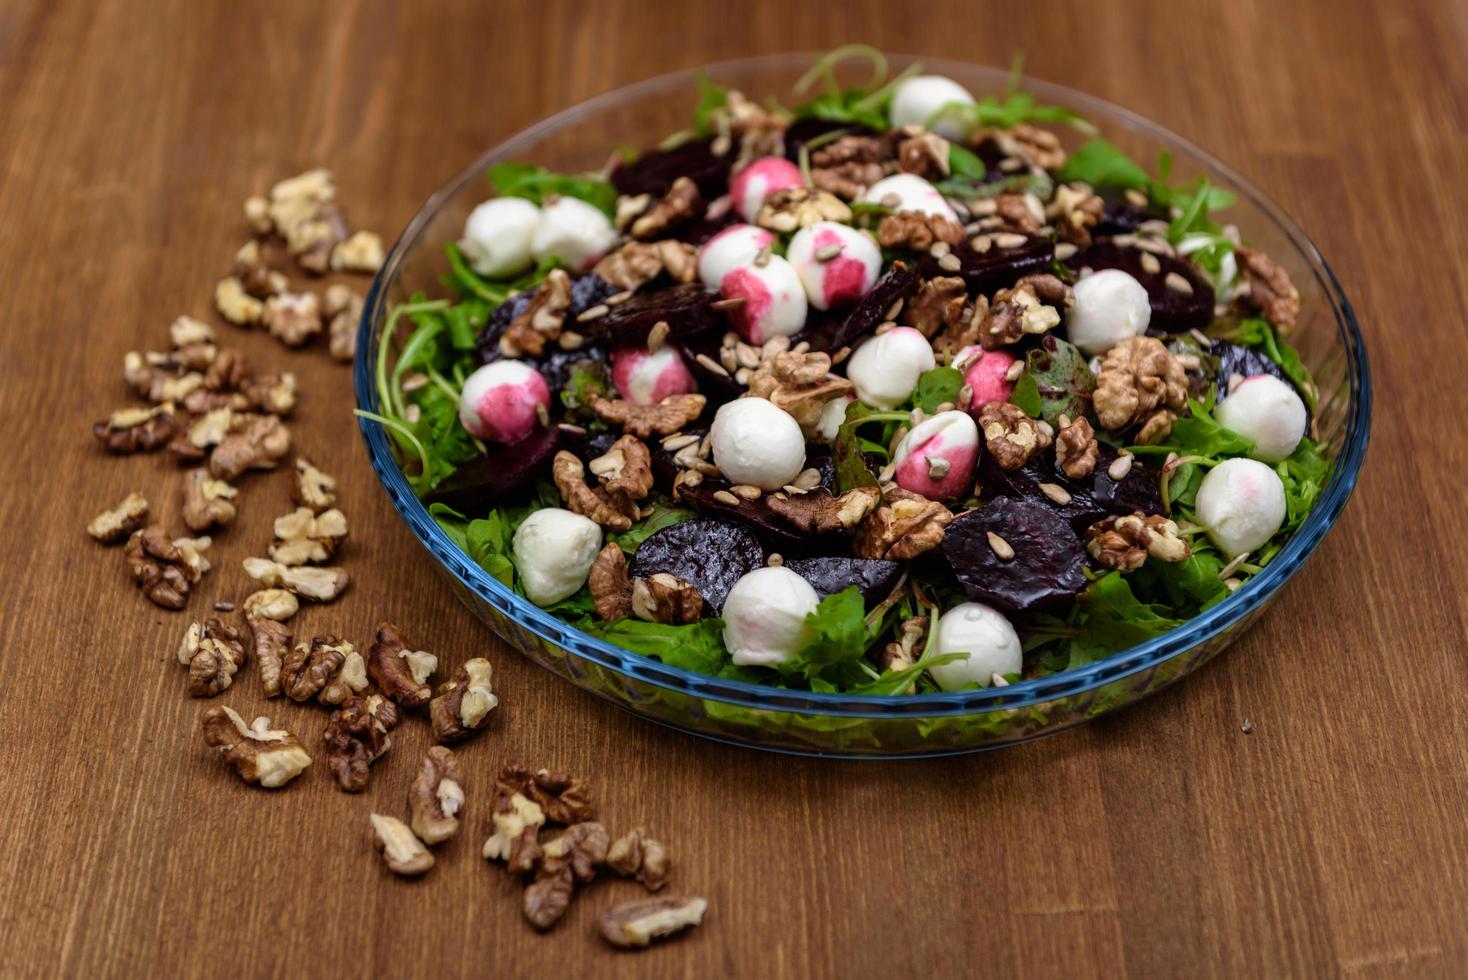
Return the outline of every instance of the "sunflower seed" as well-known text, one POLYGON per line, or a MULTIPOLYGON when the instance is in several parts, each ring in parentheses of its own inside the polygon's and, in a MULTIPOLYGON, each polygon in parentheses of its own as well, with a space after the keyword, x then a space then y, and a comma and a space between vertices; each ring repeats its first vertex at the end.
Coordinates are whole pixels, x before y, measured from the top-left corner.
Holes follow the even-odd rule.
POLYGON ((1014 382, 1024 375, 1027 368, 1027 362, 1023 360, 1017 360, 1008 368, 1005 374, 1005 380, 1009 382, 1014 382))
POLYGON ((842 253, 844 246, 839 244, 828 244, 817 249, 814 253, 814 258, 820 262, 828 262, 836 258, 842 253))
POLYGON ((751 485, 740 484, 732 486, 730 489, 735 496, 748 500, 757 500, 762 494, 761 488, 751 485))
POLYGON ((1192 295, 1194 291, 1192 284, 1183 276, 1174 271, 1168 273, 1164 280, 1165 284, 1168 289, 1187 295, 1192 295))
POLYGON ((713 499, 722 503, 733 506, 739 505, 740 501, 734 494, 726 490, 718 490, 711 495, 713 499))
POLYGON ((987 535, 988 544, 995 555, 1002 560, 1007 561, 1011 560, 1015 557, 1015 553, 1007 541, 995 532, 989 531, 987 535))
POLYGON ((1056 260, 1065 261, 1073 257, 1077 251, 1077 246, 1070 243, 1060 243, 1055 246, 1054 252, 1056 260))
POLYGON ((1160 262, 1155 255, 1148 252, 1143 252, 1138 259, 1142 269, 1147 273, 1155 275, 1160 272, 1161 268, 1160 262))
POLYGON ((663 450, 670 452, 676 452, 694 444, 698 442, 700 437, 693 434, 680 434, 671 435, 663 439, 661 443, 663 450))
POLYGON ((1039 488, 1047 497, 1058 505, 1063 506, 1068 505, 1072 500, 1072 495, 1060 485, 1046 482, 1039 484, 1039 488))
POLYGON ((700 353, 695 358, 696 362, 715 375, 726 378, 730 376, 729 371, 716 361, 704 354, 700 353))
POLYGON ((1219 571, 1218 578, 1225 581, 1233 577, 1236 572, 1244 565, 1251 556, 1251 552, 1245 552, 1236 556, 1219 571))
POLYGON ((1025 235, 1013 233, 1005 233, 994 236, 994 242, 996 246, 1002 249, 1010 249, 1019 247, 1025 244, 1027 240, 1025 235))
POLYGON ((1119 482, 1126 478, 1133 466, 1133 457, 1129 454, 1124 454, 1116 458, 1108 467, 1107 474, 1112 481, 1119 482))
POLYGON ((646 344, 647 349, 649 353, 658 353, 666 343, 670 333, 670 327, 667 321, 657 321, 649 332, 646 344))
POLYGON ((600 303, 585 310, 576 317, 578 322, 589 322, 605 316, 610 312, 610 307, 604 303, 600 303))
POLYGON ((958 256, 951 253, 947 253, 938 259, 937 264, 941 270, 949 272, 958 272, 962 267, 962 263, 958 256))

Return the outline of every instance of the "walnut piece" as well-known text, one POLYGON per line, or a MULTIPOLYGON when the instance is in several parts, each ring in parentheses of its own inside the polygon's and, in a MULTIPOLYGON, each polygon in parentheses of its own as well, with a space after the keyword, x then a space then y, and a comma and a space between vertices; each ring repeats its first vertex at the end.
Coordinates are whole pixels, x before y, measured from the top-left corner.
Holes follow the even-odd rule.
POLYGON ((110 453, 128 454, 140 451, 150 452, 167 445, 174 436, 176 422, 172 402, 149 408, 133 408, 116 411, 106 421, 93 424, 93 434, 110 453))
POLYGON ((428 703, 434 694, 427 681, 437 666, 437 657, 426 652, 409 650, 397 627, 384 621, 378 627, 367 657, 369 675, 385 696, 404 709, 412 709, 428 703))
POLYGON ((289 452, 291 441, 289 431, 276 415, 235 415, 231 421, 231 432, 211 452, 208 465, 211 475, 218 479, 233 482, 245 473, 256 469, 273 469, 281 458, 289 452))
POLYGON ((636 290, 665 273, 677 283, 687 283, 693 281, 697 274, 697 250, 688 244, 670 239, 654 242, 630 242, 613 251, 598 262, 592 271, 606 281, 623 290, 636 290))
POLYGON ((585 821, 568 826, 558 837, 542 845, 543 859, 549 861, 568 860, 575 880, 584 883, 594 880, 598 869, 606 863, 610 844, 609 834, 603 824, 595 821, 585 821))
POLYGON ((598 617, 607 622, 627 616, 631 610, 631 591, 624 552, 617 543, 608 543, 603 547, 592 564, 588 578, 588 586, 595 601, 595 609, 598 617))
POLYGON ((1104 355, 1092 401, 1103 429, 1115 431, 1140 423, 1146 426, 1152 416, 1161 414, 1163 431, 1158 431, 1158 423, 1153 422, 1148 435, 1155 441, 1161 441, 1170 431, 1174 413, 1185 407, 1188 383, 1183 367, 1157 338, 1140 336, 1123 339, 1104 355))
POLYGON ((242 563, 245 573, 269 588, 283 588, 300 597, 319 602, 330 602, 340 596, 346 589, 350 581, 348 574, 340 567, 286 566, 264 558, 245 558, 242 563))
POLYGON ((261 300, 249 294, 241 280, 237 277, 232 275, 217 282, 214 292, 214 304, 219 313, 229 322, 241 326, 248 326, 260 323, 265 313, 265 305, 261 300))
POLYGON ((284 729, 271 729, 269 719, 259 716, 248 727, 239 714, 227 706, 212 706, 204 712, 201 719, 202 731, 207 744, 217 749, 243 780, 267 788, 277 788, 286 784, 312 763, 311 758, 292 733, 284 729))
POLYGON ((293 593, 278 588, 268 588, 253 593, 242 602, 242 611, 247 619, 271 620, 284 622, 292 618, 299 610, 299 602, 293 593))
POLYGON ((634 949, 647 947, 651 942, 700 924, 707 907, 706 899, 668 896, 637 901, 621 905, 603 914, 598 921, 599 932, 606 941, 618 949, 634 949))
POLYGON ((936 133, 924 130, 919 127, 910 127, 906 137, 899 142, 897 148, 899 168, 902 172, 916 175, 932 181, 949 176, 950 171, 949 154, 950 146, 948 140, 936 133))
POLYGON ((209 565, 200 553, 209 547, 210 539, 171 539, 162 527, 153 525, 134 532, 127 542, 125 555, 132 575, 147 598, 158 606, 171 609, 184 609, 192 585, 198 582, 209 565))
POLYGON ((1077 417, 1073 422, 1062 415, 1060 427, 1055 438, 1056 463, 1064 474, 1073 479, 1083 479, 1092 473, 1097 462, 1099 446, 1092 427, 1085 417, 1077 417))
POLYGON ((1105 568, 1126 572, 1139 568, 1149 556, 1165 562, 1181 562, 1190 556, 1190 546, 1179 536, 1177 523, 1160 515, 1146 515, 1138 512, 1131 515, 1109 517, 1090 526, 1084 536, 1088 552, 1105 568))
POLYGON ((637 578, 632 582, 630 604, 633 615, 645 621, 667 624, 682 625, 697 622, 703 618, 704 600, 695 586, 668 573, 658 573, 646 578, 637 578))
POLYGON ((288 287, 288 279, 282 272, 271 267, 266 260, 259 241, 251 239, 238 250, 234 257, 233 276, 239 280, 245 291, 255 298, 262 299, 284 292, 288 287))
POLYGON ((631 223, 629 231, 632 237, 645 240, 658 237, 668 230, 693 218, 698 212, 700 197, 696 184, 688 176, 680 176, 674 181, 666 195, 655 203, 644 213, 631 223))
POLYGON ((1089 185, 1080 182, 1059 185, 1045 211, 1046 217, 1055 223, 1063 240, 1083 249, 1089 246, 1092 240, 1091 232, 1100 222, 1104 215, 1104 203, 1089 185))
POLYGON ((991 302, 980 332, 980 344, 988 350, 1016 343, 1026 335, 1046 333, 1059 324, 1061 319, 1058 307, 1069 307, 1074 301, 1072 288, 1050 273, 1026 275, 1011 288, 998 291, 991 302))
POLYGON ((943 276, 923 281, 914 295, 904 304, 903 311, 904 322, 930 337, 959 323, 967 300, 967 290, 965 282, 961 277, 943 276))
POLYGON ((832 360, 829 354, 818 352, 801 352, 785 350, 763 358, 759 366, 749 377, 749 395, 765 398, 795 418, 806 432, 814 431, 826 403, 851 393, 852 383, 831 373, 832 360))
POLYGON ((486 860, 503 860, 511 873, 524 874, 536 866, 541 856, 538 834, 546 819, 541 807, 519 790, 519 781, 500 778, 496 782, 491 809, 494 832, 485 842, 481 853, 486 860))
POLYGON ((248 656, 239 631, 224 624, 217 618, 212 618, 203 623, 194 622, 187 628, 176 653, 179 663, 187 667, 189 676, 189 693, 195 697, 212 697, 229 688, 237 671, 247 662, 248 656))
POLYGON ((286 293, 271 297, 265 301, 263 320, 270 334, 289 347, 300 347, 322 331, 323 325, 319 298, 313 293, 286 293))
POLYGON ((210 324, 185 315, 180 315, 169 327, 171 345, 176 348, 181 348, 196 344, 212 344, 215 340, 215 332, 210 324))
POLYGON ((854 544, 854 552, 858 557, 897 560, 910 559, 938 547, 942 542, 945 528, 953 519, 952 513, 941 504, 905 490, 893 489, 884 494, 884 501, 868 515, 858 527, 854 544))
POLYGON ((1003 193, 994 198, 994 215, 1002 223, 996 230, 1013 232, 1027 235, 1036 234, 1044 223, 1044 207, 1033 194, 1003 193))
MULTIPOLYGON (((327 270, 334 249, 347 235, 345 220, 339 208, 335 206, 336 190, 331 172, 318 168, 279 182, 272 187, 265 211, 273 230, 285 239, 288 251, 303 270, 319 276, 327 270)), ((259 205, 255 204, 252 211, 247 209, 247 218, 258 228, 265 223, 258 215, 259 205)))
POLYGON ((896 153, 891 140, 885 136, 868 136, 846 135, 811 152, 810 157, 812 183, 817 189, 829 192, 847 200, 856 200, 869 187, 897 169, 896 153))
POLYGON ((502 355, 509 358, 538 357, 544 353, 546 345, 559 339, 562 332, 567 311, 571 303, 571 284, 569 276, 564 269, 552 269, 536 287, 526 307, 509 323, 499 341, 499 348, 502 355))
POLYGON ((120 544, 146 524, 150 508, 147 500, 140 493, 132 492, 114 508, 101 512, 87 525, 87 532, 96 540, 106 545, 120 544))
POLYGON ((467 739, 486 725, 490 714, 498 704, 498 699, 491 689, 492 667, 488 660, 481 658, 472 658, 459 666, 449 680, 439 686, 437 694, 430 703, 430 717, 434 739, 442 743, 456 743, 467 739))
POLYGON ((310 460, 303 456, 297 456, 295 463, 295 481, 292 488, 292 497, 299 504, 316 513, 332 508, 336 502, 336 481, 313 464, 310 460))
POLYGON ((1300 310, 1300 295, 1287 272, 1265 253, 1243 246, 1237 246, 1233 252, 1248 285, 1247 293, 1241 292, 1237 300, 1238 305, 1246 311, 1259 313, 1274 326, 1286 332, 1295 326, 1300 310))
POLYGON ((351 362, 355 357, 358 329, 365 304, 361 293, 343 284, 333 284, 327 288, 323 295, 323 314, 328 320, 328 347, 331 358, 340 362, 351 362))
POLYGON ((641 441, 625 434, 604 454, 591 461, 590 468, 600 481, 600 486, 593 488, 587 485, 583 463, 574 453, 562 449, 554 457, 552 471, 553 480, 568 508, 613 531, 626 531, 639 514, 638 502, 647 496, 653 485, 649 450, 641 441))
POLYGON ((537 867, 534 879, 525 889, 522 904, 522 910, 525 917, 534 927, 542 931, 551 927, 564 915, 574 895, 575 880, 570 861, 566 858, 542 860, 537 867))
POLYGON ((301 641, 285 656, 279 678, 283 692, 294 701, 303 702, 317 695, 343 666, 348 652, 355 652, 350 643, 345 643, 330 635, 316 636, 309 642, 301 641))
POLYGON ((1021 123, 1008 130, 992 133, 1005 154, 1018 156, 1034 167, 1054 171, 1064 167, 1067 157, 1058 137, 1052 132, 1027 123, 1021 123))
POLYGON ((389 733, 397 724, 399 717, 396 705, 375 693, 367 698, 352 697, 333 713, 323 733, 329 765, 341 789, 354 793, 363 791, 368 783, 371 764, 389 750, 392 743, 389 733))
MULTIPOLYGON (((901 671, 912 667, 920 655, 926 640, 930 619, 926 616, 916 616, 904 620, 899 626, 896 639, 886 644, 879 658, 883 671, 901 671)), ((904 693, 913 693, 915 689, 915 683, 908 688, 904 693)))
POLYGON ((409 791, 409 805, 413 832, 425 843, 431 845, 440 843, 456 835, 460 824, 458 814, 464 805, 465 796, 459 771, 454 754, 449 748, 435 745, 429 748, 416 778, 409 791))
POLYGON ((198 532, 214 527, 222 527, 233 523, 236 516, 236 508, 233 502, 238 490, 225 481, 212 478, 201 468, 186 473, 184 484, 184 500, 181 513, 184 523, 191 531, 198 532))
POLYGON ((706 396, 699 394, 670 395, 656 405, 640 405, 620 399, 611 400, 595 395, 589 403, 594 413, 604 421, 622 426, 624 432, 640 439, 646 439, 653 435, 667 435, 678 431, 701 415, 707 403, 706 396))
POLYGON ((596 819, 595 809, 587 797, 587 788, 582 781, 564 774, 542 769, 533 774, 523 767, 509 766, 501 770, 499 780, 507 785, 511 785, 541 808, 548 821, 565 825, 596 819))
POLYGON ((905 248, 926 253, 936 242, 944 242, 951 246, 960 244, 965 238, 964 227, 946 217, 910 211, 901 211, 884 216, 879 223, 877 233, 878 243, 885 248, 905 248))
POLYGON ((664 845, 647 835, 643 828, 636 828, 612 843, 606 853, 606 867, 624 877, 634 877, 650 891, 658 891, 666 885, 671 875, 671 864, 670 857, 664 845))
POLYGON ((1034 455, 1051 445, 1052 437, 1040 425, 1016 405, 1006 402, 991 402, 979 408, 979 427, 984 437, 986 447, 1003 471, 1012 472, 1022 469, 1034 455))
POLYGON ((369 679, 364 658, 350 643, 344 642, 340 645, 344 654, 342 665, 321 690, 317 701, 327 705, 341 705, 349 698, 366 690, 369 685, 369 679))
POLYGON ((805 534, 816 535, 849 531, 858 526, 881 503, 881 493, 876 487, 856 487, 837 497, 823 488, 800 494, 774 493, 765 498, 767 507, 797 530, 805 534))
POLYGON ((385 258, 385 252, 382 240, 378 234, 368 231, 357 231, 336 245, 331 251, 329 263, 331 269, 349 272, 375 274, 381 266, 385 258))
POLYGON ((396 874, 403 876, 416 876, 428 872, 435 863, 434 857, 409 827, 397 818, 372 812, 370 819, 377 849, 381 852, 388 868, 396 874))
POLYGON ((784 234, 825 221, 848 223, 852 220, 852 208, 833 194, 822 190, 798 187, 776 191, 766 197, 757 215, 755 223, 761 227, 784 234))
POLYGON ((268 698, 281 694, 281 673, 286 656, 291 652, 292 632, 281 622, 272 618, 252 616, 246 606, 246 621, 251 633, 253 651, 258 664, 263 693, 268 698))
POLYGON ((325 562, 333 556, 349 532, 344 513, 334 508, 315 515, 309 507, 303 506, 276 519, 273 526, 275 539, 269 550, 270 558, 282 565, 293 566, 325 562))
POLYGON ((218 354, 212 344, 191 345, 187 350, 168 353, 129 351, 124 355, 123 378, 138 397, 157 403, 182 400, 206 383, 206 375, 199 372, 198 368, 209 366, 218 354))

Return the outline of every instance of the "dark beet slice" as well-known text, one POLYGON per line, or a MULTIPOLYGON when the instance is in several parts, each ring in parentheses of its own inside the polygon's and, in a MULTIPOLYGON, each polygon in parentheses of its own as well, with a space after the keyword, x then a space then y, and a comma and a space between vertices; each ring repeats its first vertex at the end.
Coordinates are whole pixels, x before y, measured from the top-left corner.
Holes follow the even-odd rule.
POLYGON ((1050 508, 1031 501, 1000 498, 981 508, 956 518, 947 529, 942 546, 943 553, 969 597, 1007 611, 1021 611, 1074 596, 1087 584, 1085 551, 1071 526, 1050 508), (1002 538, 1014 552, 1014 557, 1006 560, 997 557, 987 537, 990 532, 1002 538))
POLYGON ((1213 320, 1214 292, 1210 284, 1188 263, 1172 256, 1154 254, 1160 265, 1158 273, 1148 273, 1142 266, 1143 250, 1129 246, 1118 245, 1109 240, 1099 240, 1088 248, 1072 257, 1067 263, 1073 270, 1088 267, 1094 270, 1121 269, 1136 278, 1147 291, 1151 305, 1150 330, 1172 334, 1206 326, 1213 320), (1192 293, 1187 293, 1169 288, 1165 280, 1172 271, 1184 277, 1192 287, 1192 293))
POLYGON ((786 130, 784 143, 787 158, 794 163, 799 161, 801 147, 812 140, 823 137, 840 129, 844 135, 868 136, 873 135, 878 131, 858 124, 835 122, 811 117, 796 119, 786 130))
POLYGON ((672 229, 670 237, 697 247, 703 245, 710 239, 733 224, 740 222, 742 218, 731 207, 721 217, 714 219, 699 217, 683 223, 672 229))
POLYGON ((1096 192, 1102 199, 1104 207, 1101 221, 1093 231, 1095 236, 1105 236, 1135 232, 1145 222, 1153 220, 1169 220, 1166 213, 1137 205, 1128 200, 1123 189, 1117 188, 1102 188, 1096 192))
POLYGON ((678 177, 686 176, 693 180, 707 201, 726 193, 729 174, 735 158, 732 150, 719 157, 712 150, 712 138, 689 140, 669 149, 653 149, 642 154, 637 160, 619 165, 610 175, 610 181, 619 193, 625 195, 651 194, 658 198, 666 194, 678 177))
POLYGON ((806 328, 792 338, 793 342, 808 341, 814 351, 834 352, 843 347, 855 346, 858 341, 874 332, 877 326, 886 320, 886 312, 896 302, 909 296, 915 291, 921 280, 918 271, 898 260, 892 266, 850 312, 842 319, 812 310, 806 328))
POLYGON ((1207 352, 1218 361, 1216 375, 1217 389, 1215 400, 1221 402, 1226 395, 1230 377, 1234 375, 1245 377, 1261 374, 1269 374, 1294 387, 1293 383, 1278 365, 1262 353, 1251 348, 1224 341, 1215 341, 1207 352))
POLYGON ((712 609, 719 610, 732 586, 745 574, 766 564, 766 552, 756 537, 737 525, 716 519, 694 518, 668 527, 654 533, 641 543, 633 557, 631 571, 633 577, 647 577, 660 573, 667 573, 694 585, 712 609))
POLYGON ((607 314, 593 320, 575 323, 577 331, 590 340, 616 346, 627 344, 644 344, 654 325, 666 321, 672 338, 685 338, 715 329, 720 325, 715 312, 709 308, 715 297, 699 283, 689 283, 635 293, 631 298, 610 308, 607 314))
POLYGON ((1015 175, 1000 169, 1000 163, 1008 156, 995 139, 991 136, 983 139, 974 149, 975 153, 983 163, 986 169, 981 183, 990 184, 1002 181, 1015 175))
MULTIPOLYGON (((979 252, 965 242, 952 249, 962 265, 957 274, 963 278, 970 294, 978 293, 991 294, 999 289, 1008 288, 1025 275, 1051 271, 1054 254, 1054 244, 1046 238, 1031 236, 1019 247, 1005 249, 993 246, 986 252, 979 252)), ((931 256, 924 256, 918 260, 918 269, 924 278, 953 274, 942 270, 931 256)))
POLYGON ((518 442, 508 445, 490 445, 485 455, 460 467, 424 498, 425 503, 443 503, 462 512, 468 512, 478 504, 497 501, 549 472, 552 458, 559 449, 566 448, 566 436, 558 427, 539 429, 518 442))
POLYGON ((1099 449, 1097 465, 1092 474, 1080 480, 1073 480, 1055 467, 1053 454, 1039 454, 1020 470, 1008 472, 997 466, 991 454, 983 453, 979 465, 979 483, 985 495, 1030 501, 1046 506, 1070 523, 1077 534, 1109 514, 1130 514, 1139 510, 1147 514, 1161 514, 1161 500, 1159 487, 1160 471, 1136 458, 1128 474, 1120 481, 1112 480, 1106 471, 1118 453, 1103 444, 1099 449), (1071 495, 1070 503, 1058 504, 1040 489, 1040 483, 1054 483, 1071 495))
POLYGON ((805 578, 822 598, 853 586, 857 586, 868 605, 887 597, 902 573, 902 565, 894 561, 833 556, 827 556, 788 560, 785 567, 805 578))

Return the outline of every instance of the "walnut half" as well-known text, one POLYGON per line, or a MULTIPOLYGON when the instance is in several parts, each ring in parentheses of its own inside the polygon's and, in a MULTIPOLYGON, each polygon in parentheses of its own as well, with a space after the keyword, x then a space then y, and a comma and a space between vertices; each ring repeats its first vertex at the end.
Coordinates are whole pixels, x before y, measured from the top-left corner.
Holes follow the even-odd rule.
POLYGON ((450 749, 442 746, 432 746, 428 750, 417 776, 409 792, 409 801, 412 829, 422 841, 430 845, 439 843, 456 835, 460 824, 458 816, 465 799, 462 781, 454 754, 450 749))
POLYGON ((435 862, 434 857, 408 826, 395 817, 372 813, 370 818, 376 844, 390 870, 399 875, 412 876, 424 874, 432 868, 435 862))
POLYGON ((1189 544, 1179 536, 1179 530, 1175 522, 1159 515, 1148 516, 1139 512, 1132 515, 1110 517, 1092 525, 1084 534, 1088 552, 1105 568, 1130 572, 1142 566, 1149 556, 1165 562, 1178 562, 1186 560, 1190 554, 1189 544))
POLYGON ((467 739, 486 725, 490 714, 498 704, 498 699, 491 689, 492 666, 485 658, 472 658, 459 666, 450 679, 439 687, 437 695, 430 703, 430 719, 435 740, 441 743, 456 743, 467 739))
POLYGON ((339 597, 349 584, 349 577, 345 571, 337 567, 286 566, 264 558, 245 558, 242 563, 246 574, 270 588, 282 588, 298 596, 319 602, 329 602, 339 597))
POLYGON ((133 533, 145 526, 149 513, 149 502, 140 494, 134 491, 115 507, 99 514, 87 525, 87 532, 98 541, 106 545, 115 545, 127 540, 133 533))
POLYGON ((653 940, 662 938, 700 924, 707 907, 706 899, 667 896, 623 904, 603 914, 598 923, 599 932, 608 943, 619 949, 633 949, 647 947, 653 940))
POLYGON ((367 787, 372 763, 390 749, 392 743, 389 733, 396 726, 399 716, 395 705, 379 695, 349 698, 331 717, 323 734, 329 764, 340 788, 347 792, 361 792, 367 787))
POLYGON ((667 884, 671 873, 671 861, 666 848, 658 841, 650 837, 640 828, 636 828, 611 844, 606 855, 606 866, 623 877, 634 877, 650 891, 658 891, 667 884))
POLYGON ((240 635, 235 628, 224 625, 218 618, 212 618, 203 623, 195 622, 188 627, 177 649, 177 660, 189 670, 189 693, 195 697, 212 697, 229 688, 237 671, 247 662, 248 656, 240 635))
POLYGON ((385 622, 379 625, 367 658, 368 673, 384 694, 403 709, 411 709, 427 704, 434 694, 427 681, 437 666, 437 658, 428 652, 408 650, 406 642, 393 624, 385 622))
POLYGON ((277 788, 287 783, 312 763, 311 757, 287 729, 271 729, 268 717, 257 717, 249 727, 237 712, 226 706, 215 706, 206 710, 202 717, 202 728, 205 741, 220 752, 244 781, 268 788, 277 788))

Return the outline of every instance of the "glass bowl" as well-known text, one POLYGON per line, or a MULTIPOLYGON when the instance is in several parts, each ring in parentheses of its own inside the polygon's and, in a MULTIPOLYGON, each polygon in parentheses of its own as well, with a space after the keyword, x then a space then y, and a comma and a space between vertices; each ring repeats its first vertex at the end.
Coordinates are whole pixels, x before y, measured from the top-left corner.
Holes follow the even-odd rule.
MULTIPOLYGON (((381 425, 359 422, 371 463, 398 512, 434 559, 459 597, 498 635, 549 672, 647 719, 708 738, 769 750, 828 756, 917 757, 992 749, 1063 731, 1161 690, 1213 658, 1254 621, 1302 566, 1340 516, 1357 479, 1368 441, 1371 395, 1365 349, 1350 303, 1314 244, 1288 215, 1232 169, 1171 132, 1113 104, 1055 85, 1026 78, 1021 84, 1041 102, 1073 108, 1096 125, 1104 136, 1147 165, 1168 149, 1178 180, 1202 173, 1239 196, 1227 215, 1251 241, 1287 268, 1301 292, 1303 316, 1291 338, 1319 384, 1318 436, 1336 462, 1332 477, 1305 523, 1268 566, 1222 603, 1160 637, 1076 670, 995 688, 944 694, 880 697, 809 693, 722 680, 665 665, 582 633, 504 587, 455 546, 414 495, 381 425)), ((360 328, 355 375, 357 406, 375 413, 377 339, 391 306, 419 291, 439 296, 445 244, 459 237, 467 213, 491 192, 484 174, 496 162, 514 159, 566 172, 599 169, 616 146, 648 147, 690 124, 696 72, 686 71, 651 79, 586 101, 525 130, 483 154, 429 199, 399 237, 372 286, 360 328)), ((812 63, 816 55, 789 54, 720 63, 704 69, 713 80, 761 100, 769 95, 788 103, 792 84, 812 63)), ((927 69, 953 77, 977 96, 1003 93, 1010 77, 1002 70, 923 58, 927 69)), ((894 71, 914 59, 892 57, 894 71)), ((865 70, 852 73, 851 83, 864 81, 865 70)), ((1073 147, 1083 137, 1063 134, 1073 147)))

